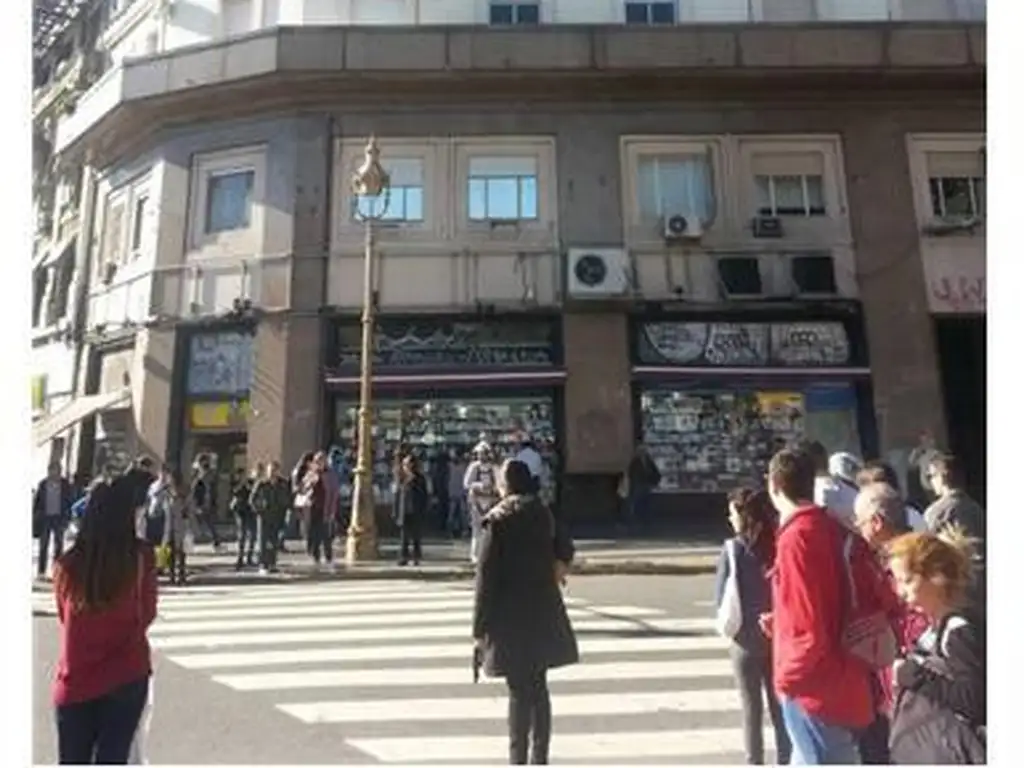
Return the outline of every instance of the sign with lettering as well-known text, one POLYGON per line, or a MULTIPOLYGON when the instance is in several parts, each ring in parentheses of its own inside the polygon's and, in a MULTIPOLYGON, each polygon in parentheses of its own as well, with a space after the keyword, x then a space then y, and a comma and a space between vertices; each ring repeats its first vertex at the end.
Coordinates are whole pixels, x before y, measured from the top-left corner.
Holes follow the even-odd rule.
POLYGON ((937 313, 970 314, 981 314, 986 312, 986 276, 937 276, 930 280, 929 291, 929 303, 931 311, 937 313))
POLYGON ((253 357, 253 333, 229 331, 196 334, 190 341, 187 387, 188 395, 235 395, 249 393, 252 381, 253 357))
POLYGON ((849 338, 841 322, 816 322, 768 323, 730 323, 664 322, 644 324, 641 328, 638 353, 639 361, 647 365, 732 366, 753 367, 774 365, 790 367, 837 366, 849 364, 852 356, 849 338))
MULTIPOLYGON (((480 321, 450 322, 432 322, 425 320, 405 323, 383 321, 378 326, 374 337, 373 361, 374 367, 413 369, 421 368, 522 367, 551 366, 555 364, 554 327, 547 321, 498 322, 488 323, 480 321)), ((338 346, 337 363, 339 368, 358 369, 360 362, 360 340, 361 328, 357 325, 343 325, 338 328, 338 346)))

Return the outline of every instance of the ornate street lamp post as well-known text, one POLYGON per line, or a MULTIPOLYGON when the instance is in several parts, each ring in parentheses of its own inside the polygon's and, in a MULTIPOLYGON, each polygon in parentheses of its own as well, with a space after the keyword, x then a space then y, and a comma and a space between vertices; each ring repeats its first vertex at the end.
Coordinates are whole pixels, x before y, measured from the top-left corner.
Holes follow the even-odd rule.
POLYGON ((390 197, 390 177, 379 161, 379 151, 375 137, 371 137, 365 149, 365 160, 352 177, 352 190, 359 199, 372 199, 372 204, 366 211, 357 205, 355 211, 357 218, 364 222, 365 230, 364 279, 362 306, 362 321, 360 391, 357 434, 358 444, 350 523, 347 533, 346 560, 349 564, 376 559, 378 554, 375 518, 375 501, 372 473, 373 462, 372 407, 372 363, 375 308, 373 285, 375 241, 375 224, 386 215, 390 197))

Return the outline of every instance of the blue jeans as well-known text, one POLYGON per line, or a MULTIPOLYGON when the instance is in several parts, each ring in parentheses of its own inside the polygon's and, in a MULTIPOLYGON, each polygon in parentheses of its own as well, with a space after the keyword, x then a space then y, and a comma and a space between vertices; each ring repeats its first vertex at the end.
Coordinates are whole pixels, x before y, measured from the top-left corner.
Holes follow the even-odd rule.
POLYGON ((829 725, 810 715, 800 706, 789 698, 779 697, 784 721, 791 744, 790 765, 822 765, 833 764, 848 765, 861 763, 856 736, 852 730, 844 727, 829 725))

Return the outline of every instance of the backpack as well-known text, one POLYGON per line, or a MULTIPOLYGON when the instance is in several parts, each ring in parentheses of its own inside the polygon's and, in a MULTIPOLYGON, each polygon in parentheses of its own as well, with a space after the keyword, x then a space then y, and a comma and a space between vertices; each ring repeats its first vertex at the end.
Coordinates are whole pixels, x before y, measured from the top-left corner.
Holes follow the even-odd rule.
POLYGON ((899 640, 891 618, 897 605, 895 595, 874 553, 858 534, 843 528, 841 561, 844 577, 843 589, 847 597, 842 628, 842 642, 846 651, 866 664, 869 669, 877 671, 890 667, 899 654, 899 640))

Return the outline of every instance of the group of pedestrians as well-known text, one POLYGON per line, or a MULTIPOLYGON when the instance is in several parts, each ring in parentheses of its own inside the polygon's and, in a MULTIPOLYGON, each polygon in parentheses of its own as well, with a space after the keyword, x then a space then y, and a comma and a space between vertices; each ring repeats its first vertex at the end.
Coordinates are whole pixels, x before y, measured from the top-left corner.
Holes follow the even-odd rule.
POLYGON ((766 697, 780 764, 976 764, 985 762, 985 606, 984 573, 985 523, 983 509, 964 492, 956 457, 937 453, 930 457, 925 473, 936 500, 922 513, 904 500, 895 471, 880 461, 865 463, 846 453, 828 458, 821 444, 806 443, 778 452, 769 463, 766 489, 740 488, 728 498, 728 514, 735 536, 726 542, 719 561, 716 595, 718 631, 731 640, 730 653, 742 704, 747 763, 764 764, 762 690, 766 697))

